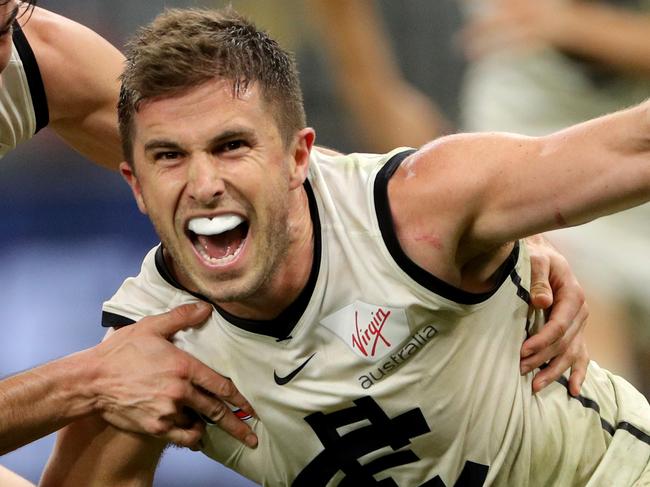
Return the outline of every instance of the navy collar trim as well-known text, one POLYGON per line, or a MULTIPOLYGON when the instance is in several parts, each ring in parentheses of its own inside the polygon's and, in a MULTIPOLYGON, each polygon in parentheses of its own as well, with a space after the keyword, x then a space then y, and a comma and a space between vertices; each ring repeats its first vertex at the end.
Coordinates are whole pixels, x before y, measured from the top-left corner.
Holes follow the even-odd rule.
POLYGON ((314 242, 314 255, 312 268, 305 287, 294 302, 277 317, 271 320, 255 320, 239 318, 227 312, 204 296, 198 293, 191 292, 181 285, 173 275, 168 267, 164 257, 162 243, 157 250, 155 257, 155 264, 158 271, 165 281, 176 288, 189 293, 202 300, 211 303, 219 314, 226 320, 233 325, 249 332, 276 338, 279 341, 290 338, 291 333, 306 309, 314 291, 320 268, 321 258, 321 228, 316 199, 311 184, 307 180, 304 185, 308 198, 310 214, 313 226, 314 242))

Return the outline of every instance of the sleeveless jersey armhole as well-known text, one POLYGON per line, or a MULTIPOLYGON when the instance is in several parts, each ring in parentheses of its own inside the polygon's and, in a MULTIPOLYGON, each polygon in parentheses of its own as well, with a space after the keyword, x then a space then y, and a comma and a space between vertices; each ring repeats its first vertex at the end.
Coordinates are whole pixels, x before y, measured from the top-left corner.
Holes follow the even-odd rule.
POLYGON ((19 55, 24 67, 32 100, 36 123, 35 133, 37 133, 49 123, 49 111, 47 103, 47 99, 41 74, 35 56, 23 31, 19 24, 16 21, 13 25, 13 32, 12 36, 14 45, 19 55))

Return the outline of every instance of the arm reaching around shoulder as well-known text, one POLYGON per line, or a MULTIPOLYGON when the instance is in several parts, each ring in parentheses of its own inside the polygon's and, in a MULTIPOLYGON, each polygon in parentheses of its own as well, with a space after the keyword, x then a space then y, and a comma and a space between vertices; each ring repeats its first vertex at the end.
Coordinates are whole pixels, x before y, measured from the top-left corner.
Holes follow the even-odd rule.
POLYGON ((42 487, 77 487, 82 485, 86 487, 143 487, 152 485, 156 467, 166 444, 164 440, 118 430, 106 423, 100 418, 93 415, 70 424, 58 433, 56 444, 39 484, 42 487))
POLYGON ((123 159, 118 129, 116 108, 119 92, 119 77, 123 68, 124 57, 117 49, 99 35, 86 27, 71 20, 36 6, 31 14, 20 17, 22 27, 36 58, 46 94, 49 113, 49 127, 68 144, 90 160, 115 170, 123 159))
POLYGON ((201 437, 203 421, 197 420, 181 426, 174 419, 187 407, 202 414, 225 431, 253 448, 258 442, 247 424, 237 418, 224 401, 240 408, 248 414, 254 414, 253 409, 231 381, 221 376, 194 357, 172 345, 169 340, 176 332, 188 327, 202 324, 209 314, 210 306, 203 303, 178 306, 167 313, 145 318, 137 324, 122 328, 116 331, 94 349, 97 371, 94 387, 97 403, 97 409, 105 420, 121 429, 154 435, 183 446, 194 447, 201 437))
POLYGON ((538 235, 526 239, 531 259, 531 302, 535 308, 549 311, 548 321, 540 331, 525 341, 521 349, 521 371, 522 375, 544 364, 548 365, 535 375, 532 386, 533 392, 537 392, 562 375, 570 367, 569 390, 574 397, 578 395, 586 374, 589 358, 584 337, 582 332, 588 315, 588 310, 583 291, 565 258, 543 237, 538 235))
POLYGON ((174 333, 184 328, 201 324, 209 314, 209 305, 183 305, 165 314, 143 319, 136 325, 118 330, 97 346, 17 375, 0 382, 0 455, 52 432, 77 419, 96 412, 117 427, 155 435, 185 446, 195 446, 202 433, 202 422, 176 421, 184 407, 189 407, 209 418, 223 429, 249 446, 256 446, 256 438, 248 426, 234 415, 223 401, 227 401, 252 415, 252 408, 231 382, 167 341, 174 333))

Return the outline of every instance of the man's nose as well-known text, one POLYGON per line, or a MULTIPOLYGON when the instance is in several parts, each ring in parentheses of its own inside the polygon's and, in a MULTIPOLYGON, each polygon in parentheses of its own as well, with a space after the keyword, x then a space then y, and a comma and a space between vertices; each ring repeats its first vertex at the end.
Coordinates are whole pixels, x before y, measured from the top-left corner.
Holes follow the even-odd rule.
POLYGON ((225 183, 221 177, 216 162, 212 156, 203 154, 194 157, 190 164, 188 178, 188 188, 189 196, 198 203, 202 205, 211 205, 225 192, 225 183))

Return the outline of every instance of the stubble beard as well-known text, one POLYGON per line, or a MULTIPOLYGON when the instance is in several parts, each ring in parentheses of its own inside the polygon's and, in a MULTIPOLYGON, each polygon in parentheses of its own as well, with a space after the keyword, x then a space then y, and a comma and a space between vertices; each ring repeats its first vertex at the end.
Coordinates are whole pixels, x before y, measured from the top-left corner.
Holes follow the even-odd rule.
POLYGON ((266 230, 261 232, 268 236, 254 249, 254 256, 255 262, 252 269, 248 269, 243 279, 235 277, 238 282, 229 285, 228 281, 233 279, 233 275, 223 274, 218 280, 214 277, 207 279, 199 272, 192 271, 197 267, 196 258, 192 250, 183 251, 184 239, 184 234, 179 239, 173 238, 159 226, 154 223, 156 231, 173 262, 172 268, 179 282, 192 292, 198 293, 213 303, 227 303, 247 301, 263 292, 265 288, 269 288, 274 278, 277 274, 281 263, 286 262, 289 251, 290 241, 289 229, 287 223, 288 213, 288 205, 286 202, 269 211, 270 217, 266 230))
POLYGON ((255 261, 254 268, 248 270, 244 281, 237 286, 226 287, 220 294, 211 293, 208 297, 214 302, 228 303, 249 301, 262 296, 266 289, 272 288, 273 279, 279 274, 281 264, 286 262, 289 251, 290 241, 289 229, 287 224, 288 208, 286 204, 273 209, 269 214, 272 215, 265 229, 261 233, 267 237, 254 249, 255 253, 254 257, 255 261))

